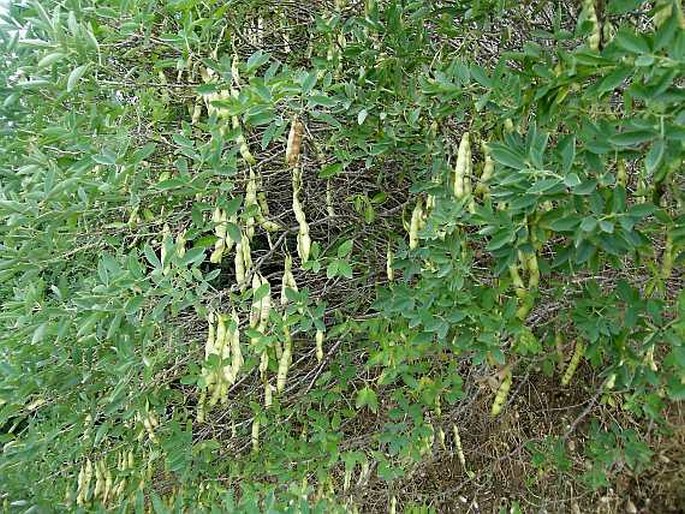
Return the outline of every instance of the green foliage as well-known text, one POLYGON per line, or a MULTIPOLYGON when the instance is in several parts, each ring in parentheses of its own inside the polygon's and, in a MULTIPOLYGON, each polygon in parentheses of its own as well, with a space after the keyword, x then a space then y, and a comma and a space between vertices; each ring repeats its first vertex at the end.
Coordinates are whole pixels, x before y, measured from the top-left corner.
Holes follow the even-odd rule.
MULTIPOLYGON (((15 3, 0 28, 3 59, 0 63, 0 342, 0 499, 5 510, 43 510, 343 512, 372 473, 391 490, 434 452, 438 440, 478 398, 477 375, 497 386, 511 373, 515 383, 540 367, 559 383, 580 340, 576 361, 589 386, 569 382, 587 396, 600 396, 640 420, 661 421, 668 403, 685 398, 685 293, 678 278, 685 258, 682 163, 685 156, 685 32, 679 5, 662 1, 648 13, 641 2, 607 1, 599 51, 586 42, 594 27, 585 13, 575 20, 561 3, 544 2, 530 11, 513 2, 483 0, 462 5, 388 0, 315 5, 305 14, 289 3, 196 1, 67 0, 15 3), (231 357, 204 350, 213 316, 236 311, 244 361, 221 400, 201 414, 213 378, 232 365, 231 357), (302 200, 313 242, 309 261, 302 263, 295 252, 299 220, 293 212, 291 169, 282 162, 293 116, 305 121, 302 200), (457 145, 466 130, 471 134, 472 187, 462 198, 453 195, 457 145), (244 236, 251 240, 248 282, 239 285, 233 262, 244 236), (293 255, 298 288, 289 285, 277 301, 286 258, 293 255), (422 205, 415 249, 405 237, 417 202, 422 205), (261 324, 248 322, 256 305, 268 298, 273 306, 261 324), (283 391, 275 391, 276 379, 292 345, 283 391), (220 242, 233 248, 217 263, 209 258, 220 242), (258 174, 256 200, 249 200, 252 171, 258 174), (482 45, 496 31, 501 47, 482 45), (388 246, 393 277, 384 278, 388 246), (266 281, 249 288, 254 271, 266 281), (325 332, 321 354, 313 341, 325 332)), ((653 454, 638 432, 613 423, 609 429, 592 421, 583 455, 590 464, 581 479, 592 488, 605 487, 622 464, 639 473, 653 454)), ((534 468, 575 477, 561 432, 528 447, 534 468)), ((400 500, 406 512, 433 512, 433 505, 400 500)))

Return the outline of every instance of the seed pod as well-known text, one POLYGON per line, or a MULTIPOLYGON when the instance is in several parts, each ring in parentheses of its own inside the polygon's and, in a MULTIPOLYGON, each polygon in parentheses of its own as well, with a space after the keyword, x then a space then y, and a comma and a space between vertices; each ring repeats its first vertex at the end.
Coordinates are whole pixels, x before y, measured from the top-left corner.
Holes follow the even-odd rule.
POLYGON ((102 493, 104 486, 105 477, 104 475, 101 461, 98 461, 95 466, 95 485, 93 493, 93 498, 99 498, 102 493))
POLYGON ((259 369, 260 373, 260 377, 264 380, 266 375, 266 372, 268 369, 269 358, 267 350, 263 350, 261 354, 260 361, 259 369))
POLYGON ((487 197, 489 192, 489 182, 494 175, 495 165, 486 144, 483 144, 482 147, 485 159, 482 172, 477 186, 476 187, 475 194, 483 197, 487 197))
POLYGON ((251 437, 252 449, 255 453, 259 451, 259 442, 260 424, 259 419, 255 418, 252 424, 251 437))
POLYGON ((389 242, 388 244, 386 254, 386 273, 388 281, 392 282, 394 278, 393 262, 394 256, 389 242))
MULTIPOLYGON (((261 311, 262 305, 261 300, 253 300, 250 313, 249 324, 250 328, 256 328, 259 323, 261 316, 261 311)), ((252 286, 253 294, 262 284, 259 273, 254 273, 252 279, 252 286)))
POLYGON ((585 344, 581 341, 576 341, 574 352, 572 357, 562 378, 561 382, 562 386, 567 386, 570 382, 584 354, 585 350, 585 344))
POLYGON ((590 49, 598 52, 601 40, 601 29, 597 15, 594 0, 583 0, 583 4, 585 12, 586 18, 591 23, 591 33, 588 38, 587 42, 590 49))
POLYGON ((293 199, 293 210, 299 226, 297 241, 298 241, 297 247, 298 253, 303 264, 307 262, 310 256, 311 244, 311 239, 309 235, 309 227, 298 196, 302 186, 302 170, 295 166, 292 171, 293 199))
POLYGON ((438 440, 440 444, 440 446, 442 450, 446 450, 446 435, 442 427, 438 427, 438 440))
POLYGON ((418 233, 421 227, 423 215, 423 211, 422 200, 420 196, 417 200, 416 206, 412 212, 412 215, 409 228, 409 245, 410 249, 415 249, 418 247, 419 239, 418 233))
POLYGON ((455 198, 460 199, 464 198, 470 191, 471 156, 470 143, 470 136, 468 132, 465 132, 460 141, 454 175, 454 186, 453 184, 455 198))
POLYGON ((240 321, 236 312, 233 308, 232 315, 232 320, 235 326, 236 327, 232 330, 231 339, 231 349, 230 351, 232 359, 231 366, 231 379, 227 381, 231 383, 237 378, 238 373, 244 362, 240 345, 240 338, 239 325, 240 321))
POLYGON ((504 122, 504 132, 506 133, 510 133, 514 132, 515 128, 513 122, 510 118, 506 118, 504 122))
POLYGON ((298 164, 301 150, 301 146, 304 132, 304 124, 295 116, 292 122, 287 141, 285 161, 288 166, 295 166, 298 164))
POLYGON ((324 334, 324 330, 317 329, 316 334, 316 355, 318 362, 322 361, 324 354, 323 350, 324 334))
MULTIPOLYGON (((256 160, 250 151, 249 147, 243 134, 241 130, 237 136, 235 141, 239 148, 239 152, 242 158, 246 161, 248 165, 252 166, 256 164, 256 160)), ((239 120, 237 116, 233 116, 232 119, 233 129, 241 129, 239 120)), ((235 92, 234 97, 237 96, 237 92, 235 92)))
POLYGON ((113 480, 112 474, 110 470, 106 468, 105 475, 105 483, 102 495, 102 503, 106 503, 109 497, 112 492, 113 480))
POLYGON ((286 305, 288 301, 286 293, 286 289, 289 288, 294 291, 298 291, 297 285, 294 278, 292 271, 292 259, 290 255, 286 255, 285 259, 284 268, 284 273, 282 279, 281 297, 280 298, 281 305, 286 305))
POLYGON ((456 424, 453 424, 453 432, 455 448, 457 455, 458 459, 464 470, 466 470, 466 465, 465 454, 464 454, 460 437, 459 430, 456 424))
POLYGON ((519 273, 518 266, 515 264, 510 264, 508 267, 510 276, 517 296, 519 299, 523 299, 527 296, 527 292, 524 285, 523 281, 519 273))
POLYGON ((244 256, 242 240, 236 244, 236 253, 234 261, 236 281, 238 285, 242 288, 244 285, 246 277, 246 273, 245 264, 243 258, 244 256))
POLYGON ((277 375, 277 385, 276 387, 279 394, 285 389, 288 370, 291 363, 292 353, 292 341, 288 327, 284 327, 284 332, 285 338, 283 350, 279 360, 279 363, 277 375))
POLYGON ((494 417, 498 416, 501 412, 504 406, 511 387, 513 378, 510 370, 507 367, 504 371, 504 375, 497 392, 491 409, 491 416, 494 417))
POLYGON ((215 318, 214 314, 210 313, 208 317, 208 333, 206 342, 205 347, 205 360, 215 351, 215 325, 214 327, 215 318))
MULTIPOLYGON (((246 185, 244 205, 247 212, 252 206, 257 205, 257 182, 255 174, 251 166, 250 168, 248 181, 246 185)), ((253 238, 255 230, 255 217, 251 216, 247 218, 245 226, 245 233, 250 240, 253 238)))
POLYGON ((265 408, 269 408, 272 404, 273 400, 273 394, 272 387, 268 381, 264 381, 264 404, 265 408))

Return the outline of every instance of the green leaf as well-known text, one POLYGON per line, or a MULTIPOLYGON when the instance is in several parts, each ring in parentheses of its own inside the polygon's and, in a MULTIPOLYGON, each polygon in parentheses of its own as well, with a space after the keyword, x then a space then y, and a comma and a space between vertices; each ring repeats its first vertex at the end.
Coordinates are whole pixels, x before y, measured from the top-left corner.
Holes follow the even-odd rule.
POLYGON ((52 52, 43 57, 38 63, 38 68, 45 68, 50 66, 60 61, 66 57, 66 54, 59 52, 52 52))
POLYGON ((505 166, 519 170, 526 168, 526 165, 524 156, 504 145, 494 143, 489 145, 493 159, 505 166))
POLYGON ((338 247, 337 254, 338 258, 343 258, 349 255, 352 249, 354 244, 353 240, 348 240, 344 242, 338 247))
POLYGON ((205 247, 195 247, 187 250, 183 257, 182 264, 185 265, 193 264, 195 266, 199 265, 204 261, 205 253, 205 247))
POLYGON ((343 163, 334 163, 323 166, 319 173, 319 177, 323 179, 330 178, 338 174, 343 171, 343 163))
POLYGON ((85 64, 79 66, 72 70, 68 77, 67 82, 67 92, 72 92, 78 84, 80 80, 88 69, 90 64, 85 64))
POLYGON ((362 389, 358 391, 355 404, 357 409, 369 408, 372 412, 377 413, 378 409, 378 401, 377 394, 369 387, 367 386, 362 389))
POLYGON ((253 301, 258 302, 260 301, 268 295, 270 291, 270 284, 267 282, 260 285, 257 289, 253 291, 253 301))
POLYGON ((358 113, 357 117, 357 121, 358 125, 362 125, 367 118, 369 113, 368 113, 367 109, 363 109, 358 113))

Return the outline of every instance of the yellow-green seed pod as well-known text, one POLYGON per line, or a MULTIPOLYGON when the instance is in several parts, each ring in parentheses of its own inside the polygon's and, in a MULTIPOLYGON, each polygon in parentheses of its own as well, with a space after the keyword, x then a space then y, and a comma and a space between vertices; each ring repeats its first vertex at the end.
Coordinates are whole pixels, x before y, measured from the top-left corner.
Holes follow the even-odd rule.
POLYGON ((279 394, 285 389, 288 371, 291 363, 292 353, 292 341, 289 330, 286 326, 284 330, 285 339, 282 353, 279 359, 279 364, 277 374, 277 384, 276 388, 279 394))
POLYGON ((413 211, 410 223, 409 234, 409 245, 410 249, 414 249, 418 247, 419 239, 418 233, 421 228, 422 221, 423 215, 423 209, 422 198, 418 197, 416 205, 413 211))
POLYGON ((231 379, 227 381, 231 383, 237 378, 238 373, 244 362, 241 350, 240 341, 240 334, 239 327, 240 321, 236 312, 233 308, 232 315, 232 320, 235 327, 232 331, 231 336, 231 349, 230 351, 232 360, 231 365, 231 379))
POLYGON ((440 446, 441 450, 446 450, 446 435, 442 427, 438 427, 438 439, 440 446))
POLYGON ((587 41, 589 49, 598 52, 601 40, 601 29, 597 15, 594 0, 583 0, 584 7, 586 18, 592 25, 591 32, 587 41))
POLYGON ((577 368, 584 354, 585 350, 585 344, 581 341, 576 341, 574 352, 572 357, 562 378, 561 382, 562 386, 566 386, 570 383, 577 368))
POLYGON ((261 352, 259 369, 260 373, 260 377, 265 380, 266 372, 268 369, 269 359, 268 352, 265 350, 261 352))
MULTIPOLYGON (((261 316, 261 309, 262 305, 261 300, 253 300, 250 312, 249 324, 250 328, 255 328, 258 326, 261 316)), ((254 273, 252 279, 252 291, 253 295, 262 284, 259 273, 254 273)))
POLYGON ((316 342, 316 355, 318 362, 322 362, 324 354, 323 350, 324 334, 324 330, 317 329, 315 338, 316 342))
POLYGON ((489 183, 494 175, 495 166, 494 161, 491 156, 487 146, 484 142, 482 145, 482 149, 484 156, 484 164, 480 178, 475 190, 475 194, 478 196, 487 197, 489 192, 489 183))
POLYGON ((465 132, 460 141, 454 175, 453 189, 455 198, 460 199, 464 198, 470 191, 471 156, 470 141, 470 137, 469 132, 465 132))
MULTIPOLYGON (((257 204, 257 182, 255 174, 251 166, 245 192, 245 201, 244 199, 245 210, 247 210, 251 207, 257 204)), ((245 228, 245 233, 250 240, 253 238, 255 230, 255 217, 250 216, 246 219, 245 228)))
POLYGON ((524 285, 523 281, 519 273, 518 266, 515 264, 510 264, 508 267, 510 276, 517 296, 519 299, 523 299, 527 296, 527 292, 524 285))
POLYGON ((453 423, 453 432, 455 449, 457 454, 458 459, 464 470, 466 470, 466 464, 465 455, 463 451, 460 435, 457 425, 453 423))
POLYGON ((504 132, 507 133, 513 133, 515 129, 513 122, 510 118, 506 118, 504 122, 504 132))
POLYGON ((394 278, 394 272, 393 265, 394 255, 391 248, 390 243, 388 243, 386 254, 386 273, 388 281, 392 282, 394 278))
POLYGON ((501 412, 506 402, 512 383, 513 379, 511 371, 507 368, 504 372, 504 375, 501 382, 492 405, 491 412, 491 416, 494 417, 498 416, 501 412))
POLYGON ((260 424, 259 419, 255 418, 252 424, 251 437, 252 449, 255 453, 259 451, 259 442, 260 424))
POLYGON ((246 277, 246 273, 245 264, 243 258, 244 254, 242 245, 242 241, 236 244, 236 253, 234 261, 235 269, 236 282, 242 287, 245 282, 246 277))
POLYGON ((285 257, 284 268, 284 273, 282 279, 282 283, 280 301, 281 305, 286 305, 288 301, 286 293, 286 289, 289 288, 297 292, 298 290, 292 270, 292 258, 288 253, 285 257))
POLYGON ((272 387, 268 381, 264 381, 264 404, 265 408, 269 408, 272 405, 273 401, 273 394, 272 387))

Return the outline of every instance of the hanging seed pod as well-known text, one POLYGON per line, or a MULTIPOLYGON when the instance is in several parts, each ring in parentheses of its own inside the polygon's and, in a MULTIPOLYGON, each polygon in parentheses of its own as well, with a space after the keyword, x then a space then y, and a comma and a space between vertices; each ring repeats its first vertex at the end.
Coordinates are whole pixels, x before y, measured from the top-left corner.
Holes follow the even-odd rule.
POLYGON ((292 341, 288 327, 284 327, 284 333, 285 339, 282 353, 279 359, 279 364, 277 374, 277 384, 276 388, 278 393, 282 393, 285 388, 288 371, 291 363, 292 353, 292 341))
POLYGON ((459 430, 456 424, 453 424, 453 432, 455 449, 457 454, 458 459, 463 469, 466 470, 466 464, 465 455, 463 451, 459 430))
POLYGON ((107 502, 112 492, 113 484, 113 479, 111 471, 109 469, 105 469, 105 481, 104 488, 102 494, 102 500, 103 504, 107 502))
POLYGON ((572 357, 562 378, 561 382, 562 386, 567 386, 571 381, 576 370, 580 363, 585 351, 585 344, 581 341, 576 341, 574 352, 572 357))
POLYGON ((583 0, 583 6, 585 11, 586 19, 591 23, 591 32, 588 38, 587 43, 589 48, 594 51, 598 51, 601 41, 601 29, 597 14, 594 0, 583 0))
POLYGON ((468 132, 465 132, 460 141, 454 175, 453 192, 456 199, 463 199, 467 193, 467 184, 465 183, 465 179, 470 173, 470 167, 471 163, 470 158, 470 136, 468 132))
POLYGON ((230 352, 232 360, 231 363, 231 374, 227 381, 232 384, 235 380, 244 362, 241 350, 239 325, 240 321, 236 312, 233 308, 232 315, 232 321, 235 326, 232 330, 230 342, 230 352))
POLYGON ((536 290, 540 281, 540 273, 536 253, 532 253, 527 255, 526 256, 526 266, 529 272, 529 276, 528 291, 536 290))
MULTIPOLYGON (((251 166, 250 168, 248 181, 246 185, 244 205, 247 212, 251 207, 257 205, 257 182, 255 174, 251 166)), ((252 240, 255 230, 255 216, 250 216, 246 219, 245 228, 245 232, 248 238, 252 240)))
POLYGON ((286 305, 288 301, 286 293, 286 289, 289 288, 297 293, 298 289, 292 270, 292 259, 290 255, 286 254, 284 262, 284 274, 283 272, 280 300, 281 305, 286 305))
POLYGON ((317 361, 320 362, 323 360, 324 352, 323 353, 324 331, 317 328, 316 335, 316 353, 317 361))
POLYGON ((409 227, 409 245, 410 249, 417 249, 419 241, 419 236, 418 234, 421 228, 423 217, 423 208, 422 199, 420 196, 417 200, 416 206, 412 212, 412 215, 409 227))
POLYGON ((446 435, 442 427, 438 427, 438 439, 440 446, 441 450, 446 450, 446 435))
POLYGON ((494 175, 495 165, 490 153, 489 149, 485 143, 482 143, 481 147, 484 155, 484 163, 482 172, 477 186, 475 192, 476 195, 486 198, 489 193, 489 182, 494 175))
POLYGON ((93 493, 93 498, 99 498, 102 493, 104 489, 104 485, 105 477, 103 470, 102 462, 98 461, 95 465, 95 485, 93 493))
POLYGON ((252 449, 255 453, 259 451, 259 442, 260 424, 259 419, 255 418, 252 423, 251 436, 252 449))
POLYGON ((510 264, 508 267, 510 276, 517 296, 520 299, 524 299, 527 295, 527 291, 524 284, 519 272, 518 266, 515 264, 510 264))
POLYGON ((512 383, 513 377, 509 368, 505 368, 503 377, 495 397, 491 410, 491 416, 494 417, 498 416, 501 412, 506 402, 512 383))
POLYGON ((243 262, 245 267, 245 271, 246 275, 251 272, 253 264, 252 260, 251 251, 250 241, 244 233, 242 236, 242 244, 243 262))
POLYGON ((242 240, 236 244, 236 253, 234 261, 236 281, 240 288, 243 289, 246 277, 246 269, 244 261, 243 241, 242 240))
POLYGON ((228 249, 227 244, 230 239, 227 239, 227 225, 228 219, 225 211, 217 207, 214 211, 212 217, 212 222, 215 224, 214 229, 217 239, 214 250, 210 258, 210 263, 220 263, 224 254, 228 249))
POLYGON ((211 312, 208 316, 208 332, 206 341, 205 346, 205 360, 214 352, 215 348, 215 325, 214 327, 215 317, 211 312))
POLYGON ((268 408, 272 405, 273 401, 273 392, 272 387, 268 381, 264 381, 264 404, 265 408, 268 408))
MULTIPOLYGON (((255 328, 258 326, 261 316, 261 300, 253 300, 250 312, 249 324, 250 328, 255 328)), ((254 273, 252 279, 252 286, 253 294, 262 284, 259 273, 254 273)))
MULTIPOLYGON (((249 147, 242 131, 240 124, 239 118, 236 116, 232 116, 232 123, 233 129, 240 130, 235 140, 238 146, 240 155, 245 161, 248 165, 252 166, 256 164, 256 160, 250 151, 249 147)), ((231 95, 235 98, 238 95, 237 91, 233 90, 231 95)))
POLYGON ((309 258, 311 246, 311 239, 309 235, 309 229, 303 209, 298 196, 302 186, 302 169, 294 167, 292 171, 293 199, 293 211, 298 222, 299 226, 297 239, 298 243, 297 247, 300 258, 303 264, 307 262, 309 258))
POLYGON ((295 116, 291 124, 287 142, 285 160, 286 164, 290 166, 295 166, 298 164, 299 160, 304 132, 304 124, 295 116))
POLYGON ((268 352, 265 350, 261 352, 259 369, 260 373, 260 376, 264 381, 266 376, 266 372, 268 369, 269 359, 268 352))
POLYGON ((394 255, 391 248, 390 243, 388 243, 386 254, 386 275, 389 282, 392 282, 394 279, 394 274, 393 263, 394 255))

